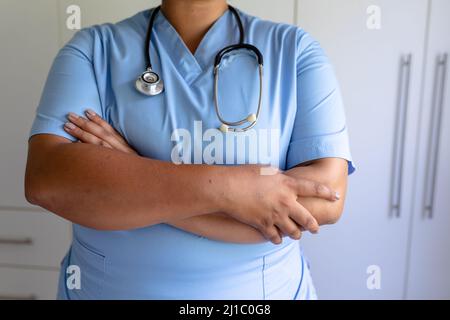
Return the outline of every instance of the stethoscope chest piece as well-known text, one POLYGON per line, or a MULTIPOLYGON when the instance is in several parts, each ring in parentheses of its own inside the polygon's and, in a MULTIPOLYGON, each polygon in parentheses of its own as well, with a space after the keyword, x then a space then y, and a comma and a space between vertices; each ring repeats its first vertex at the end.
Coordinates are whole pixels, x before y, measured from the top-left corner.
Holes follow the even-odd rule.
POLYGON ((141 74, 141 75, 136 81, 136 89, 143 94, 149 96, 154 96, 159 94, 163 92, 164 88, 163 82, 158 74, 149 68, 141 74))

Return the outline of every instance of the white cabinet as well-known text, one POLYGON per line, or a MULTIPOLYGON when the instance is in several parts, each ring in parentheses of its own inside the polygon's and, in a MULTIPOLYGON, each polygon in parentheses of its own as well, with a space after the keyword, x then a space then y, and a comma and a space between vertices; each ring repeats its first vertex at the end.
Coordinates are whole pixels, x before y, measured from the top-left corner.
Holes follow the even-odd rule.
POLYGON ((0 300, 53 300, 56 296, 59 273, 55 270, 35 270, 16 268, 0 267, 0 300))
POLYGON ((67 222, 51 213, 47 212, 6 211, 0 210, 0 265, 14 265, 59 268, 61 260, 69 247, 71 238, 71 230, 67 222))
POLYGON ((69 224, 49 213, 34 207, 26 202, 23 187, 28 135, 34 115, 50 65, 59 48, 60 29, 58 29, 57 0, 30 1, 26 0, 1 0, 0 5, 0 39, 2 43, 0 65, 1 72, 0 79, 0 250, 0 298, 55 298, 59 262, 68 248, 71 236, 69 224))
MULTIPOLYGON (((410 297, 425 297, 437 296, 450 298, 449 276, 445 274, 450 268, 449 236, 445 233, 450 228, 449 201, 445 194, 449 188, 449 124, 448 99, 442 103, 446 108, 438 119, 442 120, 437 166, 432 165, 426 158, 429 143, 429 114, 433 88, 441 84, 433 84, 436 55, 448 52, 448 37, 445 33, 450 29, 446 15, 450 12, 448 1, 408 0, 348 0, 344 1, 322 0, 299 0, 297 23, 321 42, 335 67, 343 93, 350 134, 352 152, 358 170, 349 180, 349 192, 343 217, 337 225, 322 228, 320 236, 306 236, 303 242, 306 254, 311 261, 313 277, 320 298, 397 299, 406 297, 406 288, 410 297), (422 219, 424 201, 417 198, 426 193, 425 171, 436 172, 433 219, 422 219), (380 288, 366 284, 374 269, 380 277, 380 288), (424 58, 427 62, 426 79, 424 84, 424 58), (432 2, 433 15, 427 14, 432 2), (417 153, 422 159, 417 167, 417 153), (425 47, 428 36, 429 50, 425 47), (418 144, 418 137, 425 141, 418 144)), ((448 85, 442 90, 448 93, 448 85)), ((441 64, 439 73, 445 68, 441 64)))
POLYGON ((26 0, 1 0, 0 5, 0 39, 2 40, 0 66, 1 73, 0 80, 0 101, 1 105, 0 114, 0 207, 11 206, 26 207, 30 206, 24 198, 23 183, 24 171, 26 160, 28 135, 34 115, 50 65, 58 49, 58 36, 56 8, 57 0, 30 1, 26 0))
POLYGON ((59 272, 60 262, 70 245, 71 237, 71 229, 66 221, 53 215, 52 213, 41 211, 11 210, 0 210, 0 300, 5 299, 55 299, 59 272))
POLYGON ((450 27, 450 0, 432 0, 430 8, 430 21, 427 48, 426 67, 424 82, 424 91, 422 103, 421 125, 417 137, 420 148, 418 154, 418 166, 412 231, 407 289, 407 298, 416 299, 450 299, 450 293, 450 195, 450 85, 449 80, 450 38, 448 34, 450 27))

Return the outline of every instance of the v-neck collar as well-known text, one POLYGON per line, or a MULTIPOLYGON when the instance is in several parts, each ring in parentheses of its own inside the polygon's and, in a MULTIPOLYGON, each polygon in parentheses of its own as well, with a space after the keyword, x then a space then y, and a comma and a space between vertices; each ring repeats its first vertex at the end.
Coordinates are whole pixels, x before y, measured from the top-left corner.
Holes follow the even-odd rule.
MULTIPOLYGON (((154 25, 153 38, 157 39, 158 44, 163 46, 166 54, 170 56, 173 64, 177 69, 186 81, 190 84, 197 79, 199 75, 211 68, 212 68, 215 56, 222 48, 237 42, 239 35, 239 30, 229 9, 216 20, 203 37, 194 54, 188 48, 176 30, 170 23, 161 11, 160 11, 155 19, 154 25)), ((148 12, 146 17, 148 22, 150 14, 148 12)))

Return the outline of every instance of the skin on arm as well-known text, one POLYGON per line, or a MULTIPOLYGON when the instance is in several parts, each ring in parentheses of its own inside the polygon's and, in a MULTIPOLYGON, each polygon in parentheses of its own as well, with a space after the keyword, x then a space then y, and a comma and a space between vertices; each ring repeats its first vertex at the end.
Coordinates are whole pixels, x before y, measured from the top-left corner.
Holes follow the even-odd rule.
POLYGON ((268 241, 257 229, 221 213, 213 213, 199 216, 196 216, 185 219, 181 219, 168 222, 168 224, 185 231, 213 240, 234 243, 248 244, 257 243, 262 243, 268 241))
POLYGON ((339 196, 339 201, 332 202, 324 201, 318 198, 308 197, 299 197, 298 201, 310 211, 320 225, 334 224, 338 221, 342 214, 344 207, 347 187, 348 169, 348 165, 347 160, 340 158, 324 158, 312 161, 306 164, 302 164, 285 172, 288 175, 296 179, 308 179, 318 182, 317 187, 320 188, 324 185, 336 190, 339 196))
MULTIPOLYGON (((167 223, 180 229, 215 240, 239 243, 256 243, 268 241, 256 228, 241 222, 223 213, 207 214, 194 216, 184 219, 176 219, 168 221, 167 223)), ((91 115, 87 114, 88 119, 79 120, 81 119, 72 118, 72 120, 80 126, 87 123, 92 124, 89 126, 85 125, 83 130, 72 122, 72 126, 66 126, 66 131, 78 138, 83 142, 100 145, 109 148, 117 149, 132 154, 137 154, 114 129, 102 119, 95 114, 91 115), (116 139, 108 139, 101 129, 102 127, 113 133, 116 139)), ((293 169, 293 173, 297 174, 302 171, 306 170, 311 173, 308 177, 315 175, 311 170, 313 167, 313 163, 306 167, 301 167, 293 169)), ((338 206, 338 202, 323 201, 322 207, 329 202, 337 205, 324 208, 330 210, 338 206)), ((311 202, 318 210, 325 209, 316 205, 316 198, 312 198, 311 202)), ((330 164, 335 161, 340 162, 340 159, 327 159, 327 163, 330 164)), ((317 170, 324 172, 324 165, 321 163, 317 170)), ((319 184, 314 184, 315 187, 323 187, 319 184)), ((332 210, 329 214, 333 214, 337 210, 332 210)), ((339 183, 332 181, 333 186, 339 183)))
MULTIPOLYGON (((317 221, 319 225, 333 224, 337 222, 342 213, 344 205, 347 185, 347 161, 340 158, 325 158, 312 161, 305 165, 300 165, 284 173, 296 179, 303 178, 319 182, 330 187, 338 192, 340 197, 339 201, 330 202, 316 197, 299 197, 298 202, 306 208, 314 217, 317 221)), ((189 232, 214 240, 238 243, 258 243, 267 241, 257 229, 222 214, 208 214, 180 220, 170 221, 169 224, 189 232)), ((320 184, 316 185, 320 188, 320 184)))
POLYGON ((175 219, 180 219, 199 214, 217 211, 226 201, 224 191, 227 187, 224 178, 225 174, 221 167, 184 165, 177 166, 171 163, 150 159, 93 144, 73 143, 65 138, 52 135, 35 135, 30 139, 29 150, 25 179, 25 194, 29 202, 40 206, 78 224, 101 230, 127 230, 151 225, 175 219))
POLYGON ((295 179, 278 172, 272 175, 260 175, 261 166, 253 165, 235 166, 181 165, 145 158, 135 154, 119 150, 112 146, 122 143, 117 132, 97 115, 91 116, 86 113, 90 120, 95 119, 98 123, 73 115, 68 119, 77 126, 67 124, 65 128, 72 135, 83 141, 93 140, 89 143, 72 143, 66 138, 43 134, 34 135, 29 141, 29 152, 25 177, 25 194, 28 201, 47 209, 68 220, 87 227, 102 230, 128 230, 215 212, 222 212, 239 221, 258 229, 266 238, 276 244, 281 242, 280 231, 294 239, 299 239, 301 227, 316 233, 319 225, 309 211, 296 201, 299 196, 318 197, 336 202, 335 192, 328 187, 316 188, 317 183, 304 179, 295 179))

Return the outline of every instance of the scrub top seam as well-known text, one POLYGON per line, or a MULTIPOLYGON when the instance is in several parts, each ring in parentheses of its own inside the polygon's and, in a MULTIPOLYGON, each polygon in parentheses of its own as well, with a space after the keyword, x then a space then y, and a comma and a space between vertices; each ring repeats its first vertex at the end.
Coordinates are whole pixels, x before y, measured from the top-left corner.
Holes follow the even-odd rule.
POLYGON ((293 300, 297 300, 297 297, 299 293, 303 280, 304 272, 304 267, 305 269, 303 254, 301 257, 301 263, 302 267, 301 276, 300 280, 299 285, 296 292, 294 297, 293 300))
POLYGON ((262 279, 263 295, 263 300, 266 300, 265 282, 265 268, 266 264, 265 260, 266 256, 265 255, 261 258, 263 259, 262 274, 262 279))

